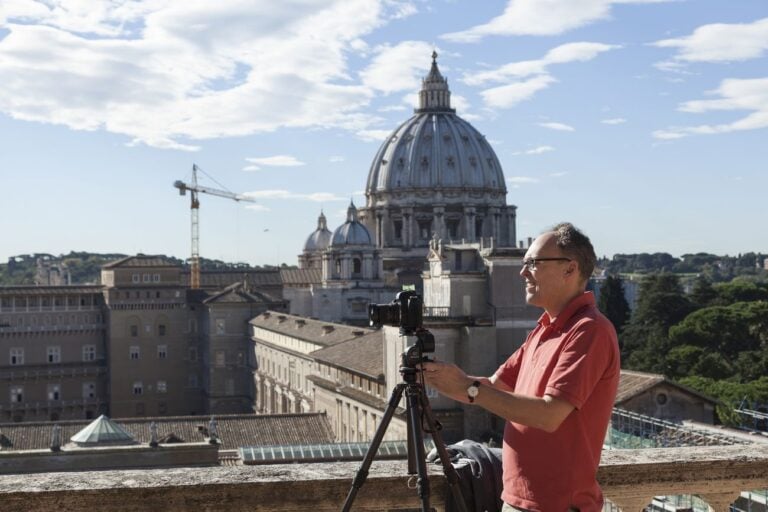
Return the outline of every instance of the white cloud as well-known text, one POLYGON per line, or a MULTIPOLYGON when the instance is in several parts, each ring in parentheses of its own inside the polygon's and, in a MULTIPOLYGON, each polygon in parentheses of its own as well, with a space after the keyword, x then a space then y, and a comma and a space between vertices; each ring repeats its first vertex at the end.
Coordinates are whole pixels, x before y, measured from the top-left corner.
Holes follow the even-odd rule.
POLYGON ((251 172, 260 170, 262 168, 256 165, 247 165, 242 168, 243 171, 251 172))
POLYGON ((555 122, 542 122, 537 124, 542 127, 557 131, 575 131, 575 128, 569 125, 563 123, 555 122))
POLYGON ((340 155, 334 155, 329 158, 329 162, 334 163, 342 162, 345 161, 345 157, 340 155))
POLYGON ((768 127, 768 77, 753 79, 727 79, 722 81, 718 89, 708 94, 720 96, 716 99, 688 101, 680 105, 678 109, 683 112, 700 114, 715 111, 735 111, 740 112, 747 111, 752 112, 747 115, 730 123, 671 127, 653 132, 653 137, 664 140, 677 139, 692 135, 728 133, 739 131, 759 129, 768 127))
POLYGON ((383 142, 392 132, 392 130, 369 129, 371 130, 361 130, 355 133, 362 140, 368 142, 383 142))
POLYGON ((538 183, 539 179, 531 177, 519 176, 513 176, 515 177, 510 177, 506 179, 507 182, 515 184, 529 184, 538 183))
POLYGON ((657 41, 652 45, 664 48, 676 48, 678 52, 673 58, 672 62, 657 63, 657 67, 668 70, 681 62, 724 62, 741 61, 758 58, 765 54, 768 50, 768 17, 749 23, 727 24, 719 23, 700 26, 690 35, 683 37, 657 41))
POLYGON ((562 171, 558 172, 555 172, 550 174, 551 177, 560 177, 564 176, 568 174, 568 172, 562 171))
POLYGON ((490 107, 501 108, 509 108, 517 104, 530 98, 538 92, 546 88, 557 80, 549 75, 541 75, 531 79, 493 88, 487 89, 480 93, 486 105, 490 107))
POLYGON ((274 155, 276 156, 262 157, 249 157, 245 159, 247 161, 258 166, 292 167, 305 165, 305 163, 290 155, 274 155))
POLYGON ((626 119, 622 118, 607 118, 609 119, 605 119, 601 120, 601 123, 609 125, 616 125, 626 123, 626 119))
POLYGON ((513 152, 512 155, 537 155, 549 152, 554 151, 554 147, 546 145, 542 145, 528 150, 522 151, 513 152))
POLYGON ((651 3, 664 0, 509 0, 503 13, 484 24, 475 26, 463 31, 445 34, 440 37, 455 42, 476 42, 487 36, 498 35, 504 36, 521 35, 556 35, 609 17, 613 4, 651 3))
POLYGON ((558 46, 548 51, 541 59, 509 63, 494 69, 478 72, 468 72, 463 75, 462 81, 468 85, 481 85, 491 82, 502 83, 516 80, 509 83, 484 90, 480 93, 488 107, 497 108, 508 108, 522 101, 529 99, 539 91, 544 89, 557 80, 547 71, 551 65, 590 60, 602 53, 621 46, 589 42, 574 42, 558 46))
POLYGON ((557 64, 563 64, 571 62, 582 62, 592 60, 600 54, 607 51, 620 48, 622 46, 590 42, 574 42, 561 45, 549 50, 545 56, 538 60, 520 61, 506 64, 497 68, 480 72, 465 73, 462 78, 463 82, 469 85, 480 85, 490 82, 502 82, 512 78, 524 78, 529 76, 546 74, 550 65, 557 64))
POLYGON ((391 105, 389 106, 385 106, 378 109, 379 112, 386 112, 403 111, 408 109, 405 105, 391 105))
POLYGON ((371 88, 388 94, 393 92, 417 90, 425 68, 434 49, 431 44, 421 41, 404 41, 392 46, 386 45, 376 48, 376 55, 369 66, 360 73, 363 84, 371 88))
POLYGON ((262 190, 246 192, 242 195, 257 199, 264 199, 268 200, 273 199, 289 199, 306 200, 316 202, 344 201, 346 199, 333 193, 321 192, 306 194, 295 193, 282 189, 274 189, 270 190, 262 190))
MULTIPOLYGON (((390 19, 413 13, 411 3, 386 0, 346 0, 274 2, 266 0, 219 2, 192 0, 185 2, 51 2, 42 7, 24 2, 1 2, 0 25, 7 33, 0 41, 0 76, 14 78, 0 81, 0 112, 16 119, 63 125, 76 130, 102 130, 123 135, 133 144, 187 150, 197 149, 196 140, 253 134, 285 127, 334 127, 353 131, 364 130, 378 120, 363 111, 374 95, 371 86, 352 83, 347 54, 366 50, 361 40, 390 19)), ((429 52, 420 61, 422 70, 429 52)))
POLYGON ((264 212, 271 211, 271 209, 263 205, 259 204, 248 204, 250 205, 246 205, 246 208, 251 210, 258 211, 262 211, 264 212))

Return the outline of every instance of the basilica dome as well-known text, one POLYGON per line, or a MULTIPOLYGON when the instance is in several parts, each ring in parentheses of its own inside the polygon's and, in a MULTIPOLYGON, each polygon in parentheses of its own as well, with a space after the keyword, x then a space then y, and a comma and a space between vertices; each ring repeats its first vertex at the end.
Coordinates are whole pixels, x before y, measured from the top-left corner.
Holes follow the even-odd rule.
POLYGON ((357 209, 352 202, 347 211, 347 221, 336 229, 333 234, 331 241, 331 247, 336 248, 343 246, 368 246, 372 245, 372 239, 370 233, 366 227, 357 220, 357 209))
POLYGON ((514 247, 516 238, 516 207, 506 203, 507 190, 501 164, 487 139, 468 122, 457 115, 450 102, 451 92, 437 65, 437 54, 433 51, 430 72, 423 78, 419 95, 419 106, 412 117, 401 124, 384 141, 372 161, 366 184, 366 205, 359 210, 359 219, 373 235, 376 247, 383 249, 384 271, 407 267, 419 270, 432 239, 476 242, 492 239, 497 247, 514 247), (407 259, 407 265, 400 264, 407 259))
POLYGON ((450 105, 450 92, 447 81, 441 74, 436 63, 437 54, 433 52, 433 61, 429 74, 423 79, 419 106, 412 117, 396 128, 382 145, 373 159, 368 176, 366 194, 369 200, 367 206, 372 207, 378 201, 386 200, 390 206, 401 203, 418 202, 420 196, 428 202, 463 203, 472 198, 481 199, 483 203, 496 202, 500 205, 505 203, 506 188, 502 168, 496 155, 486 138, 469 123, 457 115, 450 105))
POLYGON ((327 228, 327 221, 325 216, 322 211, 318 219, 318 224, 317 228, 307 239, 304 246, 304 251, 310 252, 317 251, 321 251, 327 248, 330 244, 332 233, 327 228))

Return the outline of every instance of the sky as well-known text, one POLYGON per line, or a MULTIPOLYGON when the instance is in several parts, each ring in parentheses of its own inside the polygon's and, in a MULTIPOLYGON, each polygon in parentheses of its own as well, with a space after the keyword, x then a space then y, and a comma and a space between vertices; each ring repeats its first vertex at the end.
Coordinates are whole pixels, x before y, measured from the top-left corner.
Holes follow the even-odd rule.
POLYGON ((768 184, 768 2, 762 0, 345 0, 1 0, 0 11, 0 262, 13 255, 78 251, 159 254, 187 258, 190 253, 190 196, 181 197, 173 181, 191 181, 193 163, 200 167, 199 184, 249 196, 254 202, 240 202, 205 194, 200 195, 200 253, 203 257, 255 265, 295 263, 322 210, 332 231, 344 222, 349 201, 363 206, 366 177, 378 147, 396 127, 412 115, 422 77, 428 73, 433 50, 452 91, 452 105, 490 141, 502 164, 507 186, 507 203, 518 206, 518 238, 525 239, 560 221, 571 221, 590 236, 599 255, 646 252, 735 254, 768 251, 765 225, 768 184))

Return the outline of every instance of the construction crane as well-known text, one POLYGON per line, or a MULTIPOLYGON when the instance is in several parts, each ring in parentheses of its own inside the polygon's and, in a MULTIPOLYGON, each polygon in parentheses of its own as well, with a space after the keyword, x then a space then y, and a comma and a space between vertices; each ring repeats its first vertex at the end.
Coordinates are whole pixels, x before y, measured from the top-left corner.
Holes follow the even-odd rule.
POLYGON ((199 206, 198 193, 204 193, 239 201, 256 202, 253 198, 233 193, 228 191, 199 186, 197 182, 197 171, 205 172, 195 164, 193 164, 191 184, 187 184, 179 180, 175 181, 173 185, 178 188, 180 195, 186 195, 186 191, 189 190, 191 198, 191 249, 192 253, 191 260, 190 287, 194 289, 200 288, 200 268, 199 245, 199 206))

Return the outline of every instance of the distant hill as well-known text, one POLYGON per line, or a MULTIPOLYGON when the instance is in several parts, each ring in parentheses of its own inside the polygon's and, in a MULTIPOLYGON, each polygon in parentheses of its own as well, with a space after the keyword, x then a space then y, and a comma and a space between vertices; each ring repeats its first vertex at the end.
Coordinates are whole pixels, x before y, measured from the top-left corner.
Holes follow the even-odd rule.
MULTIPOLYGON (((126 254, 112 253, 105 254, 73 251, 68 254, 56 255, 44 253, 38 253, 14 256, 10 257, 7 263, 0 263, 0 286, 21 285, 51 285, 78 284, 99 284, 101 266, 107 263, 127 256, 126 254)), ((277 268, 273 266, 254 266, 244 263, 229 263, 218 260, 212 260, 201 258, 201 270, 210 270, 241 269, 250 270, 277 268)), ((187 262, 174 257, 166 257, 172 262, 187 269, 187 262)), ((287 267, 284 263, 281 267, 287 267)))
POLYGON ((677 274, 699 274, 703 275, 713 282, 726 282, 738 276, 749 275, 761 275, 765 273, 765 264, 767 256, 760 253, 749 252, 735 256, 721 256, 707 253, 685 254, 678 258, 666 253, 617 254, 610 258, 603 258, 598 261, 598 267, 610 274, 642 274, 660 272, 665 272, 677 274))

